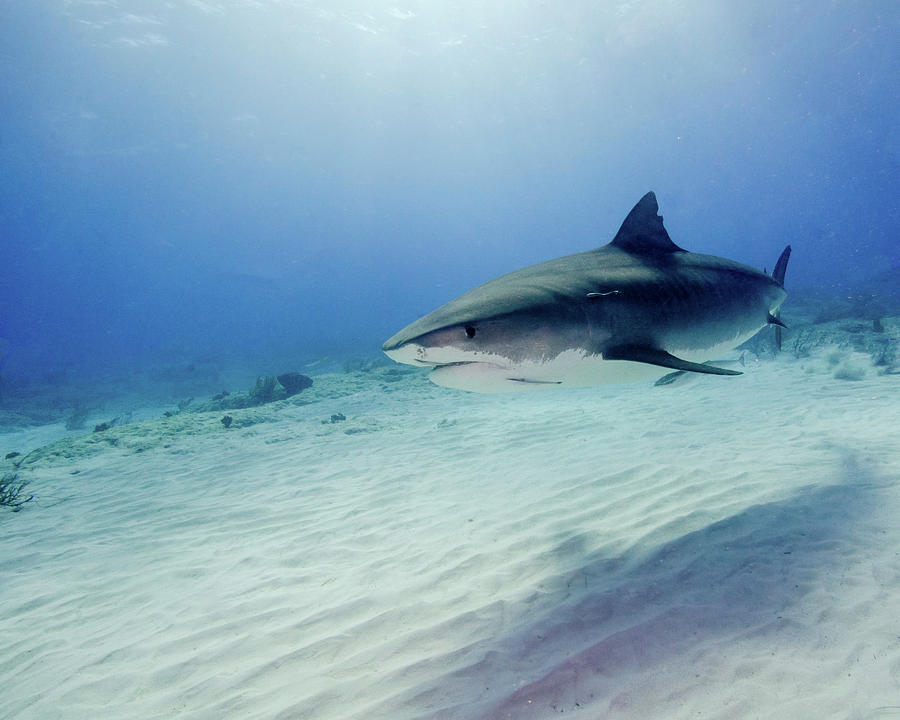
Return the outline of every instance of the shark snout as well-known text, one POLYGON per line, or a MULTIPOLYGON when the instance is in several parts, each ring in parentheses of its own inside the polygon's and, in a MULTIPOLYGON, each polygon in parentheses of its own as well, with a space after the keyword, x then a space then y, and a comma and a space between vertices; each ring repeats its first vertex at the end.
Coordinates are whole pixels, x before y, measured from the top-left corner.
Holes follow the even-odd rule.
POLYGON ((396 362, 421 367, 433 364, 426 361, 426 353, 424 348, 417 343, 405 341, 395 341, 392 339, 383 344, 382 349, 387 356, 396 362))
POLYGON ((382 346, 382 351, 388 354, 397 349, 401 344, 393 342, 387 340, 382 346))
POLYGON ((457 347, 451 346, 437 346, 421 342, 417 339, 396 341, 392 339, 383 344, 382 349, 388 357, 397 362, 423 368, 438 368, 452 365, 471 364, 481 360, 477 355, 457 347))
POLYGON ((424 344, 422 340, 423 336, 412 327, 408 326, 391 337, 383 343, 382 350, 390 357, 394 358, 397 353, 404 356, 417 349, 421 349, 424 344))
POLYGON ((382 344, 382 350, 386 353, 396 350, 406 342, 408 338, 402 337, 403 333, 397 333, 382 344))

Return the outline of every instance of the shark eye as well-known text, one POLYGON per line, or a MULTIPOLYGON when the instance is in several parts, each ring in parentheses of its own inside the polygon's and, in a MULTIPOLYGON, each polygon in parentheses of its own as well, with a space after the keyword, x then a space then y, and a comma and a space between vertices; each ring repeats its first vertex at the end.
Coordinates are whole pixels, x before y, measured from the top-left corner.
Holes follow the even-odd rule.
POLYGON ((465 330, 466 336, 470 339, 474 338, 476 334, 476 329, 470 325, 466 325, 465 330))

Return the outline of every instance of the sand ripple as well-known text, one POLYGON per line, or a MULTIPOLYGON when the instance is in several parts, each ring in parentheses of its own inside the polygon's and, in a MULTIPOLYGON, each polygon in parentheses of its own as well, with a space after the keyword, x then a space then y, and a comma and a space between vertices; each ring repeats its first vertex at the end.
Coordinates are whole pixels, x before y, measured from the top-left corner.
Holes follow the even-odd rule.
POLYGON ((508 397, 464 396, 418 384, 386 394, 374 388, 334 405, 287 408, 276 421, 228 433, 215 428, 137 453, 113 448, 62 464, 37 465, 32 474, 42 503, 0 520, 4 552, 0 564, 0 670, 3 718, 544 718, 582 710, 582 717, 848 717, 879 717, 900 698, 900 631, 895 620, 900 596, 900 444, 896 376, 875 377, 854 386, 783 363, 765 366, 738 379, 704 378, 683 387, 653 388, 642 385, 508 397), (344 426, 320 422, 338 409, 349 417, 344 426))

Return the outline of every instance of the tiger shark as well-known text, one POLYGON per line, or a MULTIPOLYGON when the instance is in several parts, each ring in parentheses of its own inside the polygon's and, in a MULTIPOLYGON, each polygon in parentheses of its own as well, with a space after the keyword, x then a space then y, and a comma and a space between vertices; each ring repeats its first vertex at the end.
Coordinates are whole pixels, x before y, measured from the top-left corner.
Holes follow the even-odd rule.
POLYGON ((491 393, 648 380, 677 371, 731 376, 742 373, 709 364, 771 324, 784 327, 777 314, 785 297, 784 276, 791 249, 786 246, 771 275, 725 258, 689 252, 676 245, 665 230, 655 194, 649 191, 634 207, 611 242, 594 250, 557 258, 504 275, 473 289, 410 324, 383 344, 384 353, 397 362, 431 369, 430 379, 438 385, 481 393, 491 393))

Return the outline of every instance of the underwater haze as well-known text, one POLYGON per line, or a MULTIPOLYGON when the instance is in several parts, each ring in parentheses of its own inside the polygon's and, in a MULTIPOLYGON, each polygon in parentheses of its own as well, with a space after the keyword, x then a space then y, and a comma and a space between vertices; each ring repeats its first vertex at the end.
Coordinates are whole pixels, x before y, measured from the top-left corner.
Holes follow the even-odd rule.
POLYGON ((0 716, 5 719, 480 720, 755 718, 837 720, 897 717, 900 688, 900 194, 900 2, 896 0, 595 0, 389 0, 0 0, 0 716))
POLYGON ((900 161, 900 6, 891 1, 710 3, 704 2, 316 2, 263 0, 5 0, 0 6, 0 147, 1 373, 19 381, 63 370, 80 375, 176 361, 240 358, 260 367, 378 351, 381 342, 407 323, 483 281, 531 263, 599 246, 611 239, 628 210, 648 190, 656 191, 669 233, 680 246, 770 269, 786 242, 795 248, 787 285, 844 294, 864 290, 870 281, 897 283, 900 161))

